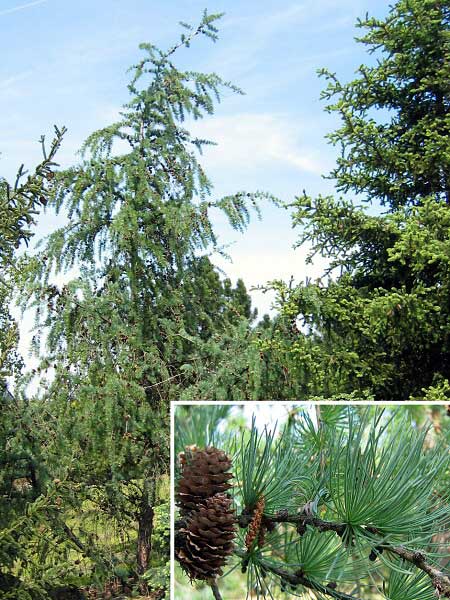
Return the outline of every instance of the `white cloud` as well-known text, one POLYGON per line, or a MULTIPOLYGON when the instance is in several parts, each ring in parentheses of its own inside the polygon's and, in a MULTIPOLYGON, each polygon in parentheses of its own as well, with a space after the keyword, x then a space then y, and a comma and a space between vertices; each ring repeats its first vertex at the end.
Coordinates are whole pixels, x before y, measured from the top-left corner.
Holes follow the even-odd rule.
MULTIPOLYGON (((325 259, 317 257, 312 264, 306 264, 306 258, 310 248, 306 244, 302 247, 297 249, 290 248, 287 241, 285 249, 275 249, 269 245, 271 240, 267 240, 267 249, 256 249, 252 243, 252 249, 240 249, 230 253, 233 263, 219 257, 212 260, 234 282, 239 278, 243 279, 248 289, 266 284, 270 280, 280 280, 289 281, 292 276, 296 282, 303 281, 307 278, 316 279, 322 275, 328 263, 325 259)), ((266 313, 274 314, 273 304, 275 299, 275 293, 254 290, 250 292, 253 305, 257 308, 260 316, 266 313)))
MULTIPOLYGON (((222 23, 223 28, 231 28, 244 27, 257 34, 260 39, 268 38, 293 25, 312 24, 316 27, 316 23, 322 19, 327 18, 331 10, 338 10, 343 11, 345 5, 345 10, 352 13, 358 11, 360 7, 360 0, 321 0, 318 3, 313 0, 306 0, 303 2, 295 2, 289 5, 283 7, 273 12, 259 12, 256 16, 253 12, 250 16, 232 17, 225 17, 222 23)), ((345 18, 343 18, 333 20, 333 23, 328 25, 329 29, 341 27, 345 18)), ((344 25, 351 21, 351 16, 346 16, 344 25)))
POLYGON ((17 83, 21 81, 26 78, 34 72, 31 70, 27 70, 12 76, 4 79, 0 81, 0 90, 3 92, 7 91, 17 83))
POLYGON ((0 17, 6 15, 14 13, 38 5, 42 4, 47 2, 49 0, 36 0, 31 2, 6 9, 0 11, 0 17))
MULTIPOLYGON (((319 175, 327 171, 327 164, 320 158, 319 152, 309 149, 300 141, 302 134, 302 124, 292 124, 292 119, 282 115, 242 113, 230 116, 219 117, 203 122, 196 122, 191 128, 193 134, 216 142, 217 146, 205 149, 205 163, 210 166, 219 166, 223 168, 240 167, 247 164, 254 168, 258 168, 270 165, 274 163, 289 165, 301 171, 319 175)), ((306 142, 306 130, 303 136, 306 142)))

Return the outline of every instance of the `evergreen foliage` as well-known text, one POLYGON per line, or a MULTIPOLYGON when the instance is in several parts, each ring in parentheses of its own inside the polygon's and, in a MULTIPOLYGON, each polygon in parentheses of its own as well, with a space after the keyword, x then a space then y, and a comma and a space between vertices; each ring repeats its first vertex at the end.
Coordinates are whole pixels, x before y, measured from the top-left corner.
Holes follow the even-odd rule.
MULTIPOLYGON (((168 586, 168 519, 169 407, 172 400, 314 399, 355 400, 450 400, 449 165, 449 0, 398 0, 385 19, 361 19, 362 41, 376 60, 360 67, 354 81, 344 83, 325 69, 327 110, 340 116, 343 124, 328 139, 342 150, 331 176, 343 198, 301 195, 290 206, 301 243, 330 260, 329 270, 317 282, 272 282, 267 286, 276 292, 277 315, 258 322, 243 280, 234 285, 213 266, 213 252, 225 253, 214 231, 212 214, 222 213, 236 232, 243 232, 261 200, 275 200, 270 194, 241 192, 218 199, 198 156, 211 141, 192 137, 188 123, 212 114, 224 91, 242 92, 215 74, 179 69, 174 59, 201 37, 216 42, 218 14, 205 14, 196 28, 183 22, 180 40, 165 51, 142 43, 143 59, 131 68, 130 99, 115 122, 89 135, 77 163, 59 171, 55 160, 66 129, 58 129, 48 151, 42 142, 43 160, 28 177, 22 166, 13 185, 0 177, 0 596, 21 600, 146 593, 162 598, 168 586), (40 366, 19 380, 24 364, 17 351, 18 329, 7 305, 18 296, 23 308, 36 311, 34 348, 40 366), (33 236, 38 212, 45 208, 61 215, 64 224, 32 251, 21 253, 33 236), (17 382, 12 396, 5 382, 17 382), (30 381, 39 389, 30 399, 30 381)), ((424 417, 405 409, 403 415, 329 407, 320 411, 319 427, 305 413, 293 414, 283 433, 247 431, 240 420, 221 405, 185 412, 177 427, 177 453, 192 444, 222 447, 233 456, 237 481, 234 497, 242 528, 236 559, 248 575, 248 589, 268 598, 279 588, 304 596, 351 598, 378 593, 380 598, 427 600, 435 594, 450 595, 448 576, 440 574, 448 532, 448 427, 433 413, 434 438, 422 428, 424 417)))
MULTIPOLYGON (((359 206, 351 197, 311 197, 304 193, 291 204, 294 226, 301 229, 298 245, 309 243, 312 248, 310 257, 321 255, 329 260, 329 270, 316 282, 307 281, 297 286, 277 281, 270 285, 277 293, 279 312, 269 336, 265 335, 261 347, 271 364, 269 381, 286 378, 281 394, 286 398, 307 397, 311 394, 327 398, 355 393, 362 398, 391 399, 448 399, 449 369, 448 257, 449 253, 448 222, 449 58, 449 8, 447 0, 398 0, 385 19, 366 18, 357 24, 366 32, 360 39, 376 60, 360 67, 355 80, 342 84, 335 74, 322 70, 329 83, 322 96, 329 102, 327 110, 341 116, 342 126, 329 136, 330 141, 342 150, 331 176, 338 190, 347 194, 355 191, 366 205, 359 206)), ((259 397, 273 397, 271 388, 259 397)))
MULTIPOLYGON (((55 173, 46 198, 47 208, 65 214, 65 223, 40 244, 39 250, 30 255, 20 278, 22 307, 36 310, 35 353, 41 360, 35 374, 40 390, 30 403, 36 417, 33 441, 42 454, 38 485, 46 499, 55 491, 61 508, 55 517, 47 510, 45 523, 58 531, 58 551, 41 566, 40 577, 53 570, 64 572, 66 561, 71 570, 70 587, 116 590, 118 576, 122 590, 133 586, 143 593, 165 594, 169 560, 167 543, 155 548, 154 531, 157 511, 167 510, 167 481, 169 461, 169 404, 185 387, 194 386, 204 371, 221 359, 210 340, 228 330, 249 329, 254 315, 242 280, 233 287, 228 279, 222 280, 210 259, 211 252, 222 252, 210 220, 211 211, 222 211, 236 231, 244 230, 263 193, 240 193, 223 198, 213 198, 212 185, 196 156, 209 141, 191 137, 185 121, 210 115, 223 90, 240 91, 217 75, 178 70, 173 57, 199 36, 217 40, 216 20, 221 16, 205 14, 196 28, 184 24, 180 41, 165 52, 150 44, 140 45, 145 57, 131 69, 130 98, 116 122, 90 135, 82 147, 79 163, 55 173)), ((49 590, 55 583, 48 579, 49 590)))
MULTIPOLYGON (((33 234, 32 228, 40 209, 47 203, 47 194, 51 191, 56 166, 55 158, 66 129, 55 127, 55 136, 48 151, 45 145, 45 137, 40 138, 43 158, 30 175, 21 165, 13 185, 4 179, 0 179, 0 504, 0 592, 3 597, 27 600, 45 593, 41 578, 25 568, 27 551, 32 546, 32 551, 43 560, 53 539, 50 533, 41 529, 41 516, 54 502, 54 497, 41 498, 39 477, 40 465, 39 449, 35 443, 33 414, 27 402, 11 394, 8 388, 14 378, 18 377, 23 366, 22 359, 17 351, 18 327, 9 310, 9 306, 14 296, 25 262, 18 259, 21 243, 28 244, 33 234)), ((55 581, 55 572, 48 572, 48 579, 55 581)))
POLYGON ((336 112, 341 118, 343 126, 329 136, 330 141, 342 150, 331 176, 336 180, 338 190, 346 193, 351 190, 362 194, 370 200, 377 199, 391 208, 420 203, 427 196, 447 202, 450 198, 448 140, 450 132, 448 94, 450 47, 449 25, 450 9, 447 0, 398 0, 384 20, 368 17, 359 20, 357 26, 366 32, 357 40, 366 45, 369 53, 377 55, 375 64, 359 66, 355 80, 343 85, 334 74, 325 69, 319 72, 330 82, 322 96, 328 101, 336 101, 327 106, 327 111, 336 112))
MULTIPOLYGON (((248 594, 258 598, 333 598, 344 600, 367 598, 394 600, 409 598, 427 600, 435 596, 450 597, 450 581, 448 543, 450 520, 447 485, 449 470, 449 425, 442 407, 420 407, 414 412, 402 407, 373 408, 366 406, 317 405, 309 408, 291 405, 287 423, 280 431, 256 429, 255 422, 242 434, 223 436, 224 420, 215 421, 220 431, 211 432, 220 448, 232 456, 232 468, 237 480, 232 492, 241 531, 234 553, 235 560, 223 577, 210 582, 219 588, 238 566, 246 576, 248 594)), ((206 421, 209 407, 195 406, 175 410, 177 427, 200 425, 202 411, 206 421)), ((199 442, 204 442, 203 430, 198 428, 199 442)))
POLYGON ((18 269, 16 263, 19 248, 22 243, 28 244, 33 234, 32 228, 40 209, 47 204, 47 195, 52 188, 52 181, 54 177, 54 168, 58 166, 54 160, 65 133, 65 128, 59 129, 55 125, 55 135, 49 149, 46 148, 44 135, 40 140, 43 158, 30 175, 24 168, 24 164, 20 166, 13 184, 9 183, 5 178, 0 177, 0 385, 5 385, 5 378, 20 370, 21 361, 16 351, 18 336, 17 326, 10 314, 8 307, 17 288, 18 269))

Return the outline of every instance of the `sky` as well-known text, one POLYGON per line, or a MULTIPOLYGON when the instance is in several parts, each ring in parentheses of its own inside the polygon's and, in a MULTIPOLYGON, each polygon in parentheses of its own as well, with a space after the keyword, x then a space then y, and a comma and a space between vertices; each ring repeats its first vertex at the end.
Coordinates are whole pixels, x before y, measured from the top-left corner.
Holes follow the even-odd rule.
MULTIPOLYGON (((323 178, 332 168, 337 152, 324 137, 339 125, 337 117, 326 113, 319 95, 326 82, 317 76, 316 69, 326 66, 343 81, 351 79, 359 65, 370 60, 363 45, 355 42, 357 18, 369 14, 380 17, 387 13, 389 2, 385 0, 304 0, 300 1, 244 0, 76 0, 0 0, 0 51, 3 59, 0 65, 0 174, 11 181, 20 163, 31 168, 40 158, 39 137, 44 133, 50 141, 54 124, 68 128, 59 157, 62 166, 73 164, 80 145, 91 132, 114 121, 121 107, 127 100, 128 67, 140 60, 139 42, 150 42, 164 49, 179 39, 179 21, 198 22, 205 7, 210 13, 226 12, 219 24, 219 41, 214 44, 203 38, 180 52, 177 59, 179 67, 202 71, 213 71, 242 88, 245 96, 226 93, 214 115, 192 125, 192 133, 214 140, 217 146, 206 149, 202 162, 213 184, 215 198, 239 191, 266 191, 289 203, 304 190, 312 195, 333 193, 333 182, 323 178)), ((322 258, 311 265, 304 264, 308 248, 292 248, 300 232, 292 229, 290 211, 263 204, 261 221, 253 220, 244 236, 235 232, 220 218, 215 223, 220 243, 228 245, 231 263, 218 257, 213 260, 234 281, 241 276, 249 287, 261 285, 274 278, 302 280, 320 275, 326 263, 322 258)), ((35 241, 47 234, 62 221, 48 213, 40 217, 35 241)), ((273 296, 255 291, 251 295, 260 315, 270 310, 273 296)), ((22 324, 21 350, 26 350, 30 321, 26 317, 22 324)))
POLYGON ((316 424, 316 414, 314 406, 308 403, 300 403, 296 402, 290 403, 278 402, 274 403, 257 401, 258 402, 249 402, 244 405, 243 412, 247 425, 251 428, 253 418, 258 431, 263 432, 265 428, 270 431, 280 432, 288 419, 290 412, 295 408, 303 407, 308 413, 314 424, 316 424))

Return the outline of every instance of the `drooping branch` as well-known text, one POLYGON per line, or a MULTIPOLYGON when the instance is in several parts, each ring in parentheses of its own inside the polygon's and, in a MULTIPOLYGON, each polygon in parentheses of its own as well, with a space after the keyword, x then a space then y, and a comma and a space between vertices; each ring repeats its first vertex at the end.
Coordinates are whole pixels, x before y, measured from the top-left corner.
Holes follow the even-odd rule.
POLYGON ((55 528, 63 531, 66 537, 73 545, 77 547, 79 551, 89 557, 94 558, 102 564, 102 566, 108 568, 109 565, 105 562, 105 560, 101 554, 97 554, 90 545, 83 543, 70 527, 66 524, 64 520, 58 515, 53 514, 49 513, 48 515, 55 528))
POLYGON ((50 520, 52 521, 56 529, 61 529, 64 533, 67 539, 83 553, 90 555, 89 549, 76 535, 73 531, 60 517, 53 515, 49 515, 50 520))
MULTIPOLYGON (((422 552, 409 550, 402 546, 396 546, 380 540, 378 547, 398 556, 407 562, 415 566, 429 576, 436 591, 441 596, 450 598, 450 576, 446 574, 429 562, 427 561, 426 557, 422 552)), ((321 532, 329 531, 333 531, 342 538, 348 525, 341 523, 323 520, 315 516, 310 514, 306 511, 294 515, 290 514, 286 511, 281 511, 274 516, 264 515, 264 521, 267 523, 289 523, 295 525, 300 533, 308 524, 321 532)), ((366 526, 362 529, 373 535, 383 536, 382 532, 375 527, 371 526, 366 526)))

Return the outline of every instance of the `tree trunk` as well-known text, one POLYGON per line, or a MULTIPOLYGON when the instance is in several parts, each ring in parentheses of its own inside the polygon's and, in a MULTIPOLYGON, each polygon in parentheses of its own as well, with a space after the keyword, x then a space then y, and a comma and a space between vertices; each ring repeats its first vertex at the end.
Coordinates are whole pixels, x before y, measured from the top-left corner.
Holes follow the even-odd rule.
POLYGON ((155 498, 155 483, 145 479, 138 519, 137 556, 137 571, 140 576, 148 569, 151 555, 153 523, 154 511, 153 507, 155 498))

